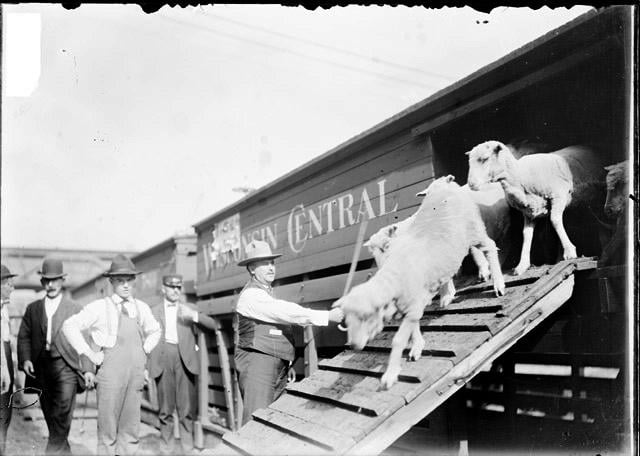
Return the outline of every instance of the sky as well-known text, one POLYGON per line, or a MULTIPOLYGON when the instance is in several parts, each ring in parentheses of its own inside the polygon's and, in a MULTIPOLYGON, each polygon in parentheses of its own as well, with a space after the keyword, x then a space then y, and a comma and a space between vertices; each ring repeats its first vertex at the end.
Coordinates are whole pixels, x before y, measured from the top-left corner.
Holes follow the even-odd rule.
POLYGON ((138 5, 83 5, 73 11, 53 4, 3 5, 1 246, 140 251, 151 247, 244 197, 237 187, 259 188, 512 51, 590 10, 590 6, 550 9, 498 7, 488 14, 465 8, 426 9, 422 7, 352 6, 317 11, 274 5, 216 5, 173 9, 167 6, 152 14, 145 14, 138 5))

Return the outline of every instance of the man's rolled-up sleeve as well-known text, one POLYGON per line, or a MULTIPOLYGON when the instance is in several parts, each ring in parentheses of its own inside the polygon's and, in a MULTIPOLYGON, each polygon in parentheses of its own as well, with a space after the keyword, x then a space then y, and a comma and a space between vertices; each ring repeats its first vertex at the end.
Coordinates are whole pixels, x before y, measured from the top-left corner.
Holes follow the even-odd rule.
POLYGON ((161 337, 161 327, 160 325, 153 315, 148 305, 143 306, 141 311, 143 331, 146 336, 143 344, 143 348, 146 354, 149 354, 157 345, 161 337))
POLYGON ((308 309, 295 303, 274 298, 263 290, 254 288, 243 291, 238 301, 236 311, 246 317, 277 324, 294 324, 304 326, 310 325, 319 326, 328 326, 328 311, 308 309))
POLYGON ((64 336, 79 355, 83 355, 89 353, 91 350, 84 337, 82 331, 90 328, 98 321, 98 315, 95 309, 95 301, 86 306, 77 313, 68 318, 63 324, 61 328, 64 336))

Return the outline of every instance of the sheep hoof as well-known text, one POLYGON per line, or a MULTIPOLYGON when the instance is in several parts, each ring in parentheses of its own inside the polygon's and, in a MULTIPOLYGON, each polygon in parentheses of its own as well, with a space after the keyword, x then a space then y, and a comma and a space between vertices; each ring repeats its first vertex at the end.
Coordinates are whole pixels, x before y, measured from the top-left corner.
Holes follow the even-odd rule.
POLYGON ((454 296, 449 295, 440 298, 440 307, 443 308, 447 307, 453 300, 454 296))
POLYGON ((577 258, 577 253, 575 247, 572 246, 572 247, 565 249, 564 248, 563 259, 566 260, 573 259, 577 258))
POLYGON ((388 368, 384 375, 381 377, 381 382, 383 389, 390 389, 394 383, 398 380, 399 369, 395 368, 388 368))
POLYGON ((497 297, 498 296, 504 296, 506 292, 506 288, 504 283, 500 283, 502 284, 494 284, 494 291, 497 297))
POLYGON ((522 265, 524 264, 520 264, 514 269, 513 274, 514 275, 518 276, 524 274, 529 267, 529 265, 528 264, 522 265))
POLYGON ((486 282, 490 280, 491 276, 491 274, 489 270, 488 269, 486 270, 480 270, 478 276, 479 281, 482 282, 486 282))

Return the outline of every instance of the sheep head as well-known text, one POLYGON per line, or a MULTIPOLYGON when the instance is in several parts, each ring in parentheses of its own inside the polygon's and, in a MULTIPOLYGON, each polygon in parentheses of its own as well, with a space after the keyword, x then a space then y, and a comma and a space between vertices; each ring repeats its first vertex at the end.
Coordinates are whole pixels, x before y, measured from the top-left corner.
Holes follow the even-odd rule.
POLYGON ((366 346, 367 342, 381 332, 383 327, 384 308, 375 306, 365 288, 362 288, 364 284, 355 287, 347 294, 334 303, 333 307, 340 306, 344 313, 344 320, 348 333, 348 343, 357 350, 361 350, 366 346))
POLYGON ((628 161, 625 161, 605 167, 607 172, 606 181, 607 193, 604 208, 605 214, 610 218, 616 218, 623 212, 628 196, 628 177, 627 173, 628 161))
POLYGON ((506 154, 512 155, 507 146, 498 141, 487 141, 476 146, 470 151, 466 153, 469 158, 468 186, 473 190, 478 190, 485 184, 499 181, 506 168, 505 164, 506 154))

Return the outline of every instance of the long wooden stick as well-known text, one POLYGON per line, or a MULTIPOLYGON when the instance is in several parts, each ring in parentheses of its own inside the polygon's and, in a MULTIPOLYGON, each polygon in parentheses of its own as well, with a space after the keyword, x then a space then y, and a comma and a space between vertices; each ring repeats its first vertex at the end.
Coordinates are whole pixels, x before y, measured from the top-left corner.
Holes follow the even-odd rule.
POLYGON ((345 287, 343 294, 343 296, 346 295, 350 288, 355 272, 356 267, 360 254, 361 248, 363 244, 364 240, 364 235, 368 224, 368 220, 366 219, 361 223, 356 241, 356 245, 353 256, 345 287))

